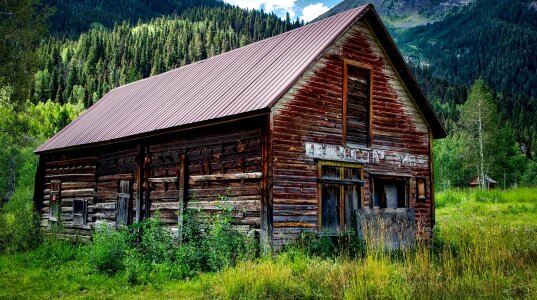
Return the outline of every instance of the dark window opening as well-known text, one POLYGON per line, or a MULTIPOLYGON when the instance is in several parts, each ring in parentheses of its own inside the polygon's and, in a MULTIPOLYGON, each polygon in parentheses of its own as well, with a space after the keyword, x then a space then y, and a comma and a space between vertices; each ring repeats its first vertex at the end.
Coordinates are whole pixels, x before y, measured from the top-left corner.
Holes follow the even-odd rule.
POLYGON ((87 223, 87 200, 79 199, 74 199, 73 202, 73 224, 76 225, 86 225, 87 223))
POLYGON ((61 181, 57 180, 53 180, 52 182, 51 180, 50 196, 49 207, 49 222, 53 225, 57 224, 60 220, 61 212, 61 181))
POLYGON ((364 147, 368 147, 370 140, 370 90, 371 86, 370 71, 362 68, 347 64, 346 93, 346 122, 345 126, 346 144, 364 147))
POLYGON ((372 194, 373 198, 372 205, 373 208, 402 208, 409 207, 409 195, 408 197, 409 190, 408 186, 409 186, 407 179, 379 178, 372 178, 372 194))
POLYGON ((320 208, 321 212, 320 221, 320 228, 327 234, 332 235, 352 228, 354 220, 355 211, 361 207, 361 187, 363 186, 362 175, 362 170, 359 166, 347 165, 338 165, 334 163, 321 163, 320 168, 320 176, 319 180, 320 186, 320 208))

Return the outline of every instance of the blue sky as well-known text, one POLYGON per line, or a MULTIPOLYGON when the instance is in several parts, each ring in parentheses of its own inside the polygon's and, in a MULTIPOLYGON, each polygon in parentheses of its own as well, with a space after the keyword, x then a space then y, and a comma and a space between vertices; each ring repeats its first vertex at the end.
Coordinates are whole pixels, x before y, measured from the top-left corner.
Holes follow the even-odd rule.
POLYGON ((342 0, 224 0, 224 1, 244 8, 255 9, 263 9, 268 12, 273 12, 277 15, 283 17, 288 11, 292 19, 297 19, 297 17, 306 22, 308 22, 325 12, 340 2, 342 0))

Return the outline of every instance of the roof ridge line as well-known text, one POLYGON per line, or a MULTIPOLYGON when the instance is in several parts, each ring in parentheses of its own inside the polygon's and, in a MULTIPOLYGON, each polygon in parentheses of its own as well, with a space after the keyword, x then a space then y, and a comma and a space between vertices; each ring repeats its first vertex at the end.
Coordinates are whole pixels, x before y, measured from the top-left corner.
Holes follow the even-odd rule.
POLYGON ((354 11, 363 9, 372 4, 367 4, 337 14, 321 20, 306 24, 306 25, 288 31, 260 40, 256 41, 238 48, 233 49, 210 57, 181 66, 155 75, 144 78, 118 86, 110 90, 108 93, 117 89, 120 89, 124 87, 150 79, 156 78, 162 75, 185 68, 191 66, 203 63, 214 58, 236 51, 243 48, 252 46, 256 44, 261 43, 279 36, 287 35, 295 31, 302 30, 309 27, 313 25, 317 25, 322 22, 325 22, 331 19, 339 16, 345 14, 349 14, 354 11))

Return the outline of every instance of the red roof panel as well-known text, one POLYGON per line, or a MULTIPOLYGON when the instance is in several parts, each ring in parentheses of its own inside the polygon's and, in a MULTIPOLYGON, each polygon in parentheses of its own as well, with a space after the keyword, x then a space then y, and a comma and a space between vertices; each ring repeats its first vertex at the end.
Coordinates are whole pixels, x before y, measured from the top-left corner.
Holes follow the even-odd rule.
POLYGON ((282 34, 176 69, 113 89, 83 114, 36 150, 38 152, 115 140, 159 130, 270 108, 329 47, 337 38, 368 10, 368 6, 363 6, 282 34))

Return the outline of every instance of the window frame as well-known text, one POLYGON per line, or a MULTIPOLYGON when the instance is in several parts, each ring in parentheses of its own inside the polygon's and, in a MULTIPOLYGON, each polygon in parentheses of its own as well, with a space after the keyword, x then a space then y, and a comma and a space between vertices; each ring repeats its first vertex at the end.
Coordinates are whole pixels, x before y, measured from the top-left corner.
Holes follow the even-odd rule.
MULTIPOLYGON (((358 185, 360 189, 360 200, 359 204, 360 208, 364 208, 364 188, 365 184, 364 177, 364 164, 337 161, 317 160, 318 172, 317 176, 318 190, 317 196, 318 212, 318 231, 321 232, 323 231, 322 219, 323 215, 322 203, 323 201, 322 197, 323 193, 323 183, 339 184, 339 210, 340 208, 338 224, 345 224, 345 200, 344 187, 349 185, 358 185), (323 166, 339 167, 339 172, 340 180, 332 180, 322 179, 322 170, 323 166), (360 170, 360 180, 354 182, 357 184, 353 184, 343 178, 344 174, 344 168, 352 168, 360 170)), ((328 235, 333 234, 327 231, 328 235)))
POLYGON ((412 195, 413 178, 410 176, 384 175, 370 174, 369 179, 370 177, 369 186, 370 184, 369 191, 370 199, 369 204, 369 208, 374 209, 395 209, 381 206, 383 205, 375 206, 375 197, 376 185, 378 182, 382 182, 384 184, 387 182, 405 182, 405 206, 394 208, 397 209, 407 209, 413 207, 413 193, 412 195), (374 181, 378 181, 376 184, 374 181))
POLYGON ((73 224, 74 226, 78 226, 87 225, 88 207, 88 201, 87 199, 83 199, 75 198, 74 200, 73 198, 72 210, 73 224), (82 204, 82 211, 80 212, 75 212, 75 202, 79 200, 82 204), (80 223, 76 222, 75 219, 76 221, 79 217, 82 222, 80 223))
POLYGON ((61 190, 62 180, 53 180, 50 182, 49 205, 49 216, 48 220, 51 225, 55 225, 60 222, 61 214, 61 207, 62 203, 61 190))
POLYGON ((425 177, 417 177, 416 180, 416 199, 419 201, 424 202, 427 200, 428 196, 427 182, 427 178, 425 177), (420 194, 419 188, 420 182, 423 182, 423 188, 424 188, 423 192, 424 192, 422 197, 420 194))
POLYGON ((121 179, 117 181, 118 183, 118 187, 116 203, 116 226, 127 226, 132 224, 132 215, 133 181, 130 179, 121 179), (126 210, 124 214, 126 218, 125 222, 120 222, 123 221, 120 217, 122 216, 121 211, 121 200, 122 196, 126 198, 126 210), (128 189, 127 193, 124 193, 121 188, 122 186, 122 182, 128 183, 128 189))
POLYGON ((373 77, 374 73, 373 66, 344 58, 343 62, 344 66, 343 67, 343 113, 342 124, 343 122, 342 131, 342 141, 343 145, 354 146, 351 144, 349 145, 347 142, 347 118, 348 96, 348 69, 349 65, 366 70, 369 74, 369 109, 368 132, 368 142, 365 148, 370 148, 373 143, 373 136, 372 132, 373 128, 373 90, 374 84, 373 77))

